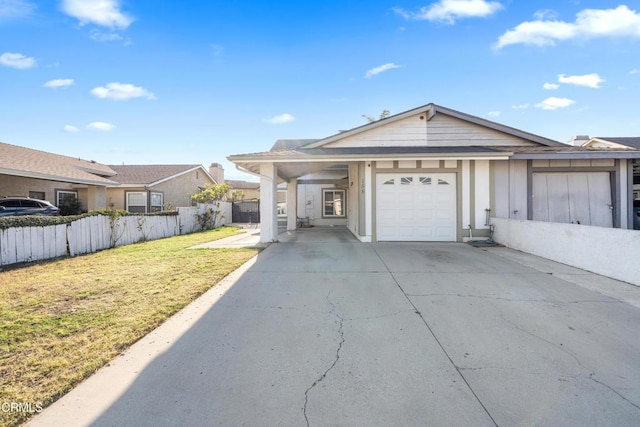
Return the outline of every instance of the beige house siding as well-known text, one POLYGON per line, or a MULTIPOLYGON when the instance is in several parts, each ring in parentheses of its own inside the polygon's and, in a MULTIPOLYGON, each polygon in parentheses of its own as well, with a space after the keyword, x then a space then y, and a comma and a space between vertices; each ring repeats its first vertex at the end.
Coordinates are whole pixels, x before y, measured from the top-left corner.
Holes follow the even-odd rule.
POLYGON ((153 186, 141 187, 129 187, 107 188, 107 200, 109 208, 118 209, 125 209, 126 205, 125 196, 126 192, 136 191, 157 192, 163 193, 164 201, 164 209, 173 209, 179 207, 183 207, 192 206, 191 196, 196 193, 207 184, 213 184, 213 181, 201 170, 196 170, 167 180, 153 186))
POLYGON ((242 191, 244 194, 244 200, 255 200, 259 199, 260 196, 259 189, 255 189, 237 188, 230 187, 230 192, 233 191, 242 191))
POLYGON ((105 187, 99 187, 45 180, 8 175, 0 175, 0 197, 5 196, 21 196, 28 197, 30 192, 44 192, 44 199, 54 204, 57 204, 56 195, 56 191, 60 190, 77 192, 79 200, 84 211, 107 208, 106 201, 105 187))
POLYGON ((425 113, 418 114, 381 126, 373 128, 335 142, 324 145, 325 148, 336 147, 409 146, 534 146, 538 144, 523 139, 443 114, 437 114, 427 122, 425 113))

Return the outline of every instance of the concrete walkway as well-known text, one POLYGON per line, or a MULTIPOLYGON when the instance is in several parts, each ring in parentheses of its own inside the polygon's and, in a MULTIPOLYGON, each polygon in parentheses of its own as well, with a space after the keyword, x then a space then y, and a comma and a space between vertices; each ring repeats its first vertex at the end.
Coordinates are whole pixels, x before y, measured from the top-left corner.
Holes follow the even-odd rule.
MULTIPOLYGON (((627 302, 640 295, 640 289, 615 281, 618 299, 583 287, 584 282, 591 286, 603 278, 502 248, 480 249, 456 243, 358 243, 344 228, 326 230, 312 229, 282 235, 281 243, 272 244, 253 260, 38 416, 29 425, 164 426, 188 425, 261 426, 307 426, 342 425, 357 426, 557 425, 640 426, 640 309, 627 302)), ((610 284, 606 278, 598 286, 610 284)))

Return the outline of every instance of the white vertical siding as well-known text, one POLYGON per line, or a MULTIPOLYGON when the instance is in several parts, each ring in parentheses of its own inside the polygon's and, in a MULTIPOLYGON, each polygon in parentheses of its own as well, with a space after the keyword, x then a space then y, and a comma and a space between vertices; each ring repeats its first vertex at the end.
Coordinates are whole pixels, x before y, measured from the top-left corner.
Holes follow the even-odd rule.
POLYGON ((486 209, 490 209, 490 174, 489 161, 483 160, 475 160, 475 196, 475 229, 488 229, 487 218, 486 209))
POLYGON ((470 160, 462 160, 461 181, 462 194, 461 196, 462 216, 462 222, 459 226, 463 229, 467 229, 470 227, 471 219, 471 207, 470 202, 471 198, 470 183, 471 176, 470 175, 470 160))
POLYGON ((491 215, 500 218, 509 218, 509 161, 493 161, 494 181, 493 180, 494 198, 494 211, 491 215))
POLYGON ((528 209, 527 172, 527 160, 513 160, 509 162, 509 173, 510 193, 509 218, 526 220, 528 216, 527 209, 528 209))

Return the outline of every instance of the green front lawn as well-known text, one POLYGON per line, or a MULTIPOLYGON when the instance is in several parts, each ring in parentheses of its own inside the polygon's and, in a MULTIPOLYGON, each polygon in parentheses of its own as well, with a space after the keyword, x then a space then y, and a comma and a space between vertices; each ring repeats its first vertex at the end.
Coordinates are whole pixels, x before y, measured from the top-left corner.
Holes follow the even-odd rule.
MULTIPOLYGON (((11 402, 48 405, 214 285, 257 253, 258 249, 186 249, 191 246, 230 236, 238 232, 236 228, 225 228, 115 248, 90 255, 41 263, 0 272, 0 402, 5 410, 11 402)), ((25 420, 29 414, 2 410, 0 414, 0 426, 10 426, 25 420)))

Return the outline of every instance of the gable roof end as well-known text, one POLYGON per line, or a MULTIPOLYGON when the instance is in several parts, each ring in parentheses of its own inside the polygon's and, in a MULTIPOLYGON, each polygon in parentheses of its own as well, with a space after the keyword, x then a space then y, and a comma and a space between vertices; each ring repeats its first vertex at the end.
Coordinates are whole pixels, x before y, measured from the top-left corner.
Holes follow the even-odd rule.
POLYGON ((382 126, 422 113, 426 114, 426 120, 429 121, 438 114, 444 114, 471 123, 534 142, 544 146, 562 146, 567 145, 560 142, 514 128, 495 122, 430 103, 426 105, 401 113, 357 127, 347 131, 338 133, 326 138, 317 141, 304 146, 305 149, 317 148, 327 144, 382 126))

